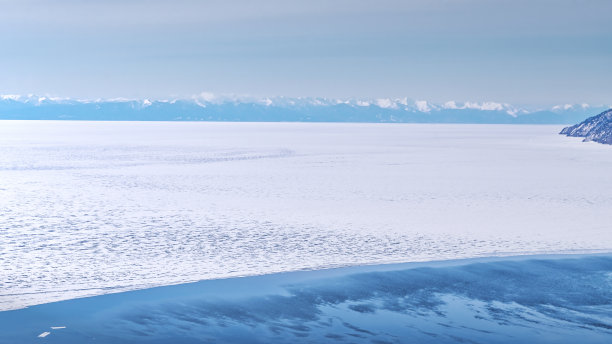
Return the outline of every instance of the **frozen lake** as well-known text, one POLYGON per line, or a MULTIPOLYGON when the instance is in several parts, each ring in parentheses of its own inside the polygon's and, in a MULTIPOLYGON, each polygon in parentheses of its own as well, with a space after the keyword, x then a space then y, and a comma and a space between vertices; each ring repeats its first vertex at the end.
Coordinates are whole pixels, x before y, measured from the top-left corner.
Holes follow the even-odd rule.
POLYGON ((519 254, 612 251, 612 147, 557 135, 560 126, 367 124, 122 122, 0 121, 0 311, 51 301, 214 278, 342 266, 519 254))
POLYGON ((218 343, 228 344, 309 343, 393 344, 406 343, 434 344, 481 343, 494 344, 537 343, 558 344, 609 344, 612 334, 612 255, 559 255, 482 258, 436 262, 393 264, 283 273, 249 277, 212 280, 69 300, 0 313, 0 344, 30 343, 63 344, 158 344, 162 343, 185 344, 218 343))

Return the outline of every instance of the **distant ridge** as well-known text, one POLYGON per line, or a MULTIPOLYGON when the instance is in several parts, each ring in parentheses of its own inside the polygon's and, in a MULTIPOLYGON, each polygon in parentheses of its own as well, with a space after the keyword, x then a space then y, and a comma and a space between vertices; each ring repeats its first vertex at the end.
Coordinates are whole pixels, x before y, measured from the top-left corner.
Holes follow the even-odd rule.
POLYGON ((545 109, 530 109, 518 107, 506 103, 488 102, 469 102, 459 103, 452 101, 439 104, 405 98, 358 99, 296 98, 277 97, 273 98, 244 98, 216 96, 207 93, 187 99, 163 100, 136 100, 124 99, 82 100, 33 96, 0 95, 0 119, 27 120, 103 120, 126 121, 228 121, 263 122, 365 122, 388 123, 461 123, 504 124, 571 124, 585 119, 589 113, 606 110, 608 106, 592 106, 585 104, 573 105, 567 104, 545 109))
POLYGON ((605 144, 612 144, 612 109, 609 109, 595 116, 589 118, 578 124, 564 128, 560 133, 561 134, 574 137, 584 137, 584 141, 592 141, 605 144))

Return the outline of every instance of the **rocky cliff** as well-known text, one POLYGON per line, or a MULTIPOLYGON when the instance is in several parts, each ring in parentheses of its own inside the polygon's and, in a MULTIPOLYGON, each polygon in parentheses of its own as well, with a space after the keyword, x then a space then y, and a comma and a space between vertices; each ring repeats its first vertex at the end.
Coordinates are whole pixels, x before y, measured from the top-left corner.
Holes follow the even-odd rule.
POLYGON ((574 137, 584 137, 584 141, 592 141, 607 144, 612 144, 612 108, 596 116, 591 117, 580 123, 563 129, 560 133, 561 134, 574 137))

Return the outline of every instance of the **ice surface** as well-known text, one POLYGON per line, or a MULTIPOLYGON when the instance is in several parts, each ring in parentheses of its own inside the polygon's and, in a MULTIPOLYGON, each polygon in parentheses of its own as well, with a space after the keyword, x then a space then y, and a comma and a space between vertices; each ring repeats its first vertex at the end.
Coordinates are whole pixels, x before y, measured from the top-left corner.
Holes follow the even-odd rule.
POLYGON ((70 326, 60 331, 54 331, 45 342, 63 344, 97 343, 102 344, 139 343, 353 343, 556 343, 609 344, 612 334, 612 255, 552 256, 471 259, 467 260, 345 268, 329 270, 287 273, 221 280, 214 280, 71 300, 0 313, 0 344, 26 343, 33 342, 31 333, 38 333, 50 323, 60 322, 70 326))
POLYGON ((205 279, 349 265, 531 253, 606 251, 612 249, 612 177, 612 146, 585 143, 558 135, 559 126, 249 123, 101 122, 1 121, 0 132, 0 311, 52 301, 205 279))

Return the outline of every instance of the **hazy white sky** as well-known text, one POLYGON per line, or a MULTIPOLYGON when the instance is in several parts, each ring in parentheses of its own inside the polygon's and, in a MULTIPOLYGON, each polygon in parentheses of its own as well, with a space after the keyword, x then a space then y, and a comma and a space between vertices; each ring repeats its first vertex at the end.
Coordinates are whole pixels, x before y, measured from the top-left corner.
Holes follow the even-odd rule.
POLYGON ((125 0, 94 1, 62 0, 52 1, 0 0, 0 94, 44 94, 73 97, 163 97, 186 96, 203 92, 246 94, 259 96, 406 97, 435 101, 458 100, 491 100, 525 104, 547 104, 573 102, 612 103, 612 1, 536 0, 430 0, 404 1, 314 0, 302 1, 280 0, 255 1, 125 0))

